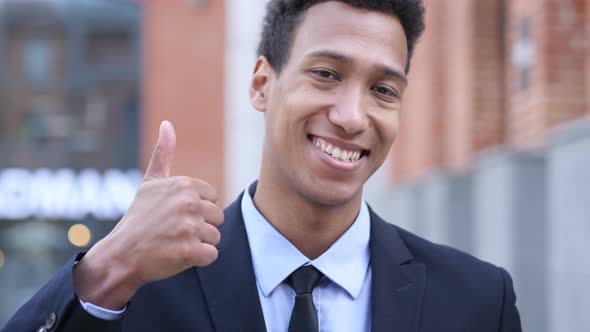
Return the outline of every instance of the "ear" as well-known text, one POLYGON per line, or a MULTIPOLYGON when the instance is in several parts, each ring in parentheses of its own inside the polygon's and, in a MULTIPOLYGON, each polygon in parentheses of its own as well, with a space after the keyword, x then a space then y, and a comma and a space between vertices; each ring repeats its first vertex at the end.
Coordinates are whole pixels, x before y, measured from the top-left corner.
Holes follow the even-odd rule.
POLYGON ((254 69, 249 91, 250 101, 255 109, 260 112, 266 112, 270 88, 270 83, 274 73, 266 57, 260 56, 257 60, 254 69))

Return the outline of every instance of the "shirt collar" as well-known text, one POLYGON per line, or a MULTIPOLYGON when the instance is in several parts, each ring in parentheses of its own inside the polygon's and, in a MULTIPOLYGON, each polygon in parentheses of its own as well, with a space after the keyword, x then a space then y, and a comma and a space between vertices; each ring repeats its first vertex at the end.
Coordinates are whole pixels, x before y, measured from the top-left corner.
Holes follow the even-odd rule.
POLYGON ((269 297, 276 287, 294 271, 302 265, 311 264, 323 273, 330 280, 344 289, 354 300, 358 297, 363 286, 370 259, 369 245, 370 229, 370 217, 366 203, 362 202, 360 211, 354 223, 327 251, 315 260, 310 260, 306 257, 268 222, 260 213, 255 206, 250 192, 246 189, 241 202, 241 207, 251 253, 256 280, 265 297, 269 297))

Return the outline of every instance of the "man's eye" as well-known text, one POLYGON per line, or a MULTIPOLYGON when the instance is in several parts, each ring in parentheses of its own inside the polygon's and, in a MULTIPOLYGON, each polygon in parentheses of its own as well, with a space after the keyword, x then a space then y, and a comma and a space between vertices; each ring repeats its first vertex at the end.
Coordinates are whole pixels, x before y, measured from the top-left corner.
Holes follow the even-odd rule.
POLYGON ((317 70, 313 70, 312 73, 319 77, 326 79, 336 80, 339 78, 332 72, 327 70, 323 70, 319 69, 317 70))
POLYGON ((380 94, 385 95, 389 97, 397 97, 397 93, 393 90, 390 88, 383 86, 377 86, 373 88, 374 91, 380 94))

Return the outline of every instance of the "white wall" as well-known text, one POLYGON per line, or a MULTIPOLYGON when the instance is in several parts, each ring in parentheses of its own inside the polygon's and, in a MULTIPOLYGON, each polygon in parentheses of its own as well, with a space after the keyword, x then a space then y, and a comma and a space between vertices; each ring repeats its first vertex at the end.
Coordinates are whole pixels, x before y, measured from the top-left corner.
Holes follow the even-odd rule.
POLYGON ((253 180, 257 178, 260 165, 264 124, 263 115, 255 111, 249 101, 248 92, 251 75, 256 58, 256 50, 263 18, 266 0, 226 0, 226 63, 225 86, 226 90, 225 119, 225 153, 226 164, 225 169, 226 181, 225 196, 228 203, 234 200, 237 195, 253 180))

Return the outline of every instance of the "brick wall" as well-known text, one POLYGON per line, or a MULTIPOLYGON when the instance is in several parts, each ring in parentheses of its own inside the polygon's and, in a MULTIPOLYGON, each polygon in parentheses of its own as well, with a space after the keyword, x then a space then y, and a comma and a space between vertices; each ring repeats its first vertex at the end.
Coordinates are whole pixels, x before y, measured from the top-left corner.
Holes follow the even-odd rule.
POLYGON ((585 12, 586 0, 518 0, 509 2, 508 11, 509 18, 508 29, 508 48, 512 57, 519 37, 519 31, 525 22, 529 22, 535 53, 529 85, 523 88, 520 81, 518 68, 513 65, 507 66, 508 104, 508 141, 517 147, 532 148, 543 146, 547 131, 555 126, 580 118, 587 110, 586 82, 585 71, 587 53, 586 48, 585 12))
MULTIPOLYGON (((437 28, 446 26, 440 22, 445 19, 443 10, 429 10, 427 14, 427 21, 438 23, 429 25, 421 43, 418 44, 413 60, 409 76, 410 83, 404 96, 400 130, 393 149, 394 161, 394 170, 398 178, 415 178, 427 173, 441 163, 444 132, 442 117, 445 116, 446 98, 444 77, 447 77, 445 62, 446 58, 444 35, 444 31, 437 28)), ((442 1, 435 1, 432 5, 438 8, 442 7, 442 1)))
POLYGON ((495 0, 487 0, 473 1, 467 0, 454 2, 446 8, 448 27, 448 33, 445 37, 448 41, 448 58, 449 76, 445 77, 449 101, 447 111, 449 116, 445 118, 448 130, 446 134, 448 143, 444 148, 445 161, 439 166, 462 170, 469 168, 479 150, 501 143, 503 118, 502 107, 503 94, 501 69, 503 64, 500 30, 500 2, 495 0))
POLYGON ((221 197, 224 185, 224 85, 225 17, 225 1, 209 1, 202 7, 196 6, 197 2, 176 0, 172 1, 144 1, 144 80, 143 93, 144 109, 142 122, 143 134, 142 145, 144 166, 146 166, 158 134, 158 128, 161 121, 165 119, 169 120, 174 124, 177 135, 177 149, 172 174, 177 175, 193 176, 207 181, 217 189, 221 197))
POLYGON ((440 169, 467 171, 484 150, 504 143, 522 149, 536 149, 543 146, 548 132, 555 126, 578 119, 590 112, 590 3, 586 0, 425 0, 427 12, 425 34, 417 47, 410 77, 410 83, 405 98, 400 134, 392 152, 395 182, 414 181, 440 169))
MULTIPOLYGON (((502 71, 505 63, 505 51, 504 44, 502 2, 497 0, 471 1, 474 8, 473 24, 474 30, 473 40, 475 48, 473 52, 473 81, 471 85, 474 100, 472 111, 473 115, 471 132, 473 136, 470 144, 471 158, 480 151, 503 142, 504 107, 504 76, 502 71)), ((457 166, 463 166, 460 162, 457 166)))
POLYGON ((501 142, 503 135, 503 95, 502 74, 503 62, 500 23, 500 2, 495 0, 458 0, 450 2, 443 0, 427 0, 426 30, 416 50, 410 77, 410 84, 406 93, 400 133, 393 152, 395 178, 400 182, 420 178, 442 167, 461 169, 468 168, 478 151, 501 142))
POLYGON ((586 42, 586 67, 587 75, 586 83, 587 111, 587 115, 590 115, 590 5, 586 5, 586 39, 585 37, 586 42))

